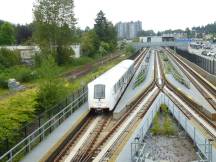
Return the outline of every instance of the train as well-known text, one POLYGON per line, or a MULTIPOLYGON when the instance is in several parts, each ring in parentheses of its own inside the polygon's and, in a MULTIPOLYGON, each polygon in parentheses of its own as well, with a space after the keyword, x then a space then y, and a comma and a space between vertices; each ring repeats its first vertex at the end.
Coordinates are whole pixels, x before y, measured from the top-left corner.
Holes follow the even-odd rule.
POLYGON ((127 86, 132 78, 135 71, 134 64, 135 66, 135 62, 132 60, 127 59, 122 61, 118 64, 88 84, 88 104, 89 110, 94 111, 112 111, 115 107, 121 97, 127 86))

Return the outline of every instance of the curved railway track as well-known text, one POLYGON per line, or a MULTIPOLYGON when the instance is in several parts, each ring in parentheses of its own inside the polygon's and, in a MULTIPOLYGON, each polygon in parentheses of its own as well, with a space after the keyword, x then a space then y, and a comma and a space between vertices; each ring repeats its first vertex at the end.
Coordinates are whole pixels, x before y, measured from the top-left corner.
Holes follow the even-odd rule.
MULTIPOLYGON (((177 96, 190 107, 202 118, 214 128, 216 129, 216 123, 212 120, 211 120, 212 118, 210 114, 208 114, 202 106, 196 103, 196 102, 189 98, 182 92, 166 79, 164 72, 162 74, 165 82, 165 86, 177 96)), ((204 123, 200 123, 200 121, 196 120, 206 131, 214 137, 216 138, 203 124, 204 123)), ((161 61, 159 58, 159 63, 161 67, 162 68, 164 69, 161 61)), ((187 113, 183 112, 188 118, 188 112, 187 113)), ((172 101, 174 99, 170 97, 169 97, 172 101)), ((169 96, 170 96, 170 94, 166 94, 169 96)), ((176 100, 173 102, 177 102, 176 100)), ((189 115, 189 116, 193 116, 191 115, 189 115)), ((164 90, 163 91, 165 94, 164 90)))
MULTIPOLYGON (((200 84, 201 82, 201 85, 207 89, 210 94, 211 92, 211 94, 215 99, 216 97, 216 87, 206 80, 201 76, 197 74, 198 73, 194 71, 194 70, 181 60, 179 56, 174 54, 171 50, 167 49, 166 49, 169 54, 174 58, 176 62, 184 67, 184 69, 186 69, 200 84)), ((193 78, 192 80, 194 80, 193 78)))
MULTIPOLYGON (((116 120, 113 119, 111 114, 103 115, 89 115, 88 118, 84 124, 75 134, 65 147, 61 151, 52 161, 56 162, 61 161, 87 162, 97 160, 102 158, 107 160, 112 157, 112 156, 115 151, 115 147, 124 140, 124 134, 134 127, 139 123, 160 92, 162 90, 165 94, 164 90, 166 87, 185 102, 188 105, 198 114, 213 127, 216 129, 216 125, 215 124, 206 113, 203 112, 198 104, 186 96, 168 81, 167 81, 163 71, 163 65, 158 55, 159 54, 155 54, 154 67, 154 79, 152 83, 132 102, 128 106, 126 113, 124 113, 120 119, 116 120), (98 120, 93 129, 88 135, 86 140, 80 145, 79 150, 75 150, 76 152, 72 158, 68 160, 65 160, 74 148, 76 143, 81 140, 88 128, 96 119, 98 120), (141 107, 140 106, 146 98, 145 104, 141 107), (126 128, 121 132, 122 127, 126 128)), ((138 68, 141 63, 148 49, 144 49, 136 58, 135 61, 138 68)), ((189 112, 184 112, 184 114, 190 118, 189 112)), ((175 102, 177 102, 171 96, 170 98, 175 102)))
MULTIPOLYGON (((193 77, 197 76, 194 74, 196 73, 188 72, 188 68, 189 69, 191 68, 186 67, 186 65, 174 55, 170 53, 168 55, 177 65, 180 69, 187 77, 191 82, 198 90, 201 94, 212 107, 212 109, 213 107, 215 111, 216 109, 216 101, 215 96, 216 94, 212 94, 212 91, 209 91, 209 86, 205 86, 209 84, 208 83, 200 85, 193 77), (206 92, 206 90, 203 89, 207 87, 208 87, 206 92)), ((200 106, 199 105, 199 109, 203 109, 201 110, 206 113, 207 115, 208 113, 209 118, 213 119, 211 120, 216 120, 216 113, 214 114, 209 114, 209 113, 204 107, 200 106)), ((213 89, 212 87, 211 89, 213 89)))
MULTIPOLYGON (((71 161, 78 162, 91 161, 91 158, 95 156, 98 152, 98 148, 107 142, 107 141, 126 118, 130 113, 132 110, 131 108, 126 114, 121 117, 118 121, 114 120, 110 114, 104 115, 103 116, 97 115, 88 115, 85 123, 81 126, 80 127, 75 134, 68 142, 64 147, 57 155, 57 156, 51 158, 49 161, 59 162, 59 161, 71 161), (79 150, 74 150, 74 152, 73 153, 73 148, 75 148, 77 141, 80 141, 87 130, 96 119, 96 118, 100 118, 89 135, 88 136, 88 140, 81 144, 80 145, 79 150), (72 157, 72 158, 68 160, 67 159, 66 157, 71 155, 72 157), (72 151, 72 155, 71 154, 72 151)), ((143 49, 139 55, 135 58, 136 70, 137 70, 142 61, 149 49, 143 49)), ((148 87, 147 86, 148 91, 153 88, 153 84, 148 87)), ((143 95, 142 98, 146 94, 147 90, 143 95)), ((137 102, 133 102, 133 104, 137 104, 137 102)), ((137 101, 139 100, 138 98, 137 101)))

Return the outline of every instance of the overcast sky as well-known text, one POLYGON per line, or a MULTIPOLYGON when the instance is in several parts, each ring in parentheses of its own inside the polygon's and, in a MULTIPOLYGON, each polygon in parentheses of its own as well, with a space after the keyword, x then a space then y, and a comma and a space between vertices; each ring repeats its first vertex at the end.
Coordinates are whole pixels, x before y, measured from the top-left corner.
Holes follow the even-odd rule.
MULTIPOLYGON (((188 27, 203 25, 216 21, 216 0, 75 0, 75 15, 78 20, 78 24, 77 25, 83 29, 87 26, 92 27, 97 13, 102 9, 105 13, 107 18, 114 23, 116 23, 119 21, 130 21, 141 20, 143 23, 143 30, 152 29, 156 31, 168 29, 175 29, 179 28, 184 29, 188 27)), ((16 24, 18 23, 23 24, 32 22, 33 17, 32 14, 32 9, 34 0, 0 0, 0 19, 6 20, 16 24)))

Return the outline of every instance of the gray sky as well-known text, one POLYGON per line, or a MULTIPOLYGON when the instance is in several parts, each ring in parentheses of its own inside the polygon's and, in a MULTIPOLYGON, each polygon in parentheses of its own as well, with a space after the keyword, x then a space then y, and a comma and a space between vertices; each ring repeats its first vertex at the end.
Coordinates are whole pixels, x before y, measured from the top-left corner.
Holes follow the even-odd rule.
MULTIPOLYGON (((216 11, 215 13, 216 0, 75 0, 75 15, 78 20, 78 26, 83 29, 87 26, 92 27, 97 13, 102 9, 105 13, 107 18, 114 23, 121 21, 141 20, 143 23, 143 30, 151 29, 156 30, 175 29, 179 28, 184 29, 188 27, 203 25, 216 21, 216 11)), ((16 24, 19 23, 23 24, 32 22, 32 9, 34 0, 0 0, 0 19, 6 20, 16 24)))

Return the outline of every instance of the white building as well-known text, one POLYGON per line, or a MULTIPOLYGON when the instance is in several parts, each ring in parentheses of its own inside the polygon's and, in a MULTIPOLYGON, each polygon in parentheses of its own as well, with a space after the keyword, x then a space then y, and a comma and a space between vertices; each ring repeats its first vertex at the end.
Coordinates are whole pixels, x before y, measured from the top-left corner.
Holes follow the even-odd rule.
POLYGON ((77 44, 69 46, 74 50, 75 56, 73 57, 77 58, 80 58, 81 55, 80 50, 81 52, 80 48, 80 44, 77 44))
MULTIPOLYGON (((20 53, 22 61, 27 63, 31 62, 33 57, 34 57, 36 53, 40 52, 40 50, 39 46, 0 46, 0 48, 5 48, 11 50, 16 50, 20 51, 20 53)), ((80 44, 77 44, 69 46, 74 50, 75 56, 73 57, 78 58, 81 56, 80 51, 80 44)))
POLYGON ((175 37, 174 37, 170 35, 168 36, 151 36, 143 37, 139 37, 139 41, 142 43, 156 43, 167 42, 171 42, 175 41, 175 37))
POLYGON ((120 22, 116 24, 117 34, 119 39, 132 39, 136 37, 137 37, 139 32, 142 31, 142 22, 140 21, 135 21, 137 22, 130 21, 132 22, 126 22, 124 23, 120 22))

